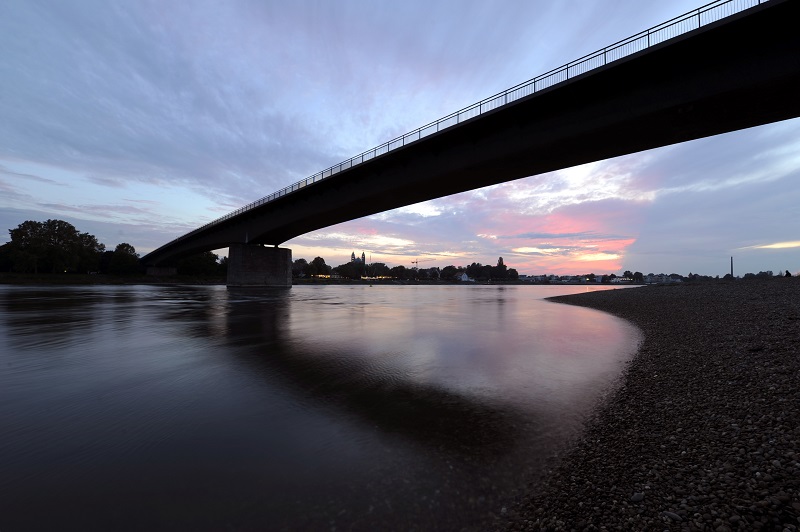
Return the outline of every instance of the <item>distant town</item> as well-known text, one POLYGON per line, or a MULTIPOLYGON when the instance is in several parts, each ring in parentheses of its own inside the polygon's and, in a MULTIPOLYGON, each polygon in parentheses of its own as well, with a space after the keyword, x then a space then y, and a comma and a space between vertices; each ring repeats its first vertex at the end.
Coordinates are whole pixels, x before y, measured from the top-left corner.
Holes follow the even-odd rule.
MULTIPOLYGON (((352 281, 387 282, 397 281, 412 282, 570 284, 664 284, 733 279, 731 272, 722 277, 693 274, 660 274, 625 271, 621 275, 586 273, 578 275, 533 275, 519 274, 515 268, 506 265, 501 256, 493 266, 474 262, 466 266, 420 267, 420 263, 434 259, 420 258, 410 260, 411 267, 400 265, 391 267, 381 262, 367 262, 363 250, 359 256, 354 251, 349 262, 332 267, 321 257, 316 257, 310 262, 303 258, 294 259, 292 266, 292 278, 297 282, 335 282, 352 281)), ((79 232, 74 226, 62 220, 48 220, 44 222, 26 221, 8 232, 12 240, 0 246, 0 272, 26 275, 71 274, 125 276, 140 276, 145 273, 134 246, 128 243, 118 243, 112 252, 93 235, 79 232)), ((227 257, 221 257, 209 251, 179 260, 177 264, 177 276, 201 278, 223 278, 227 272, 227 257)), ((743 279, 768 278, 793 275, 788 270, 781 272, 765 271, 744 274, 743 279)))
MULTIPOLYGON (((500 256, 495 266, 473 263, 468 266, 456 266, 421 268, 417 266, 409 268, 402 266, 389 267, 383 263, 366 263, 364 251, 360 257, 353 252, 349 263, 334 267, 327 266, 323 258, 317 257, 310 263, 301 258, 294 261, 292 271, 294 279, 389 280, 439 281, 472 283, 505 282, 540 284, 667 284, 689 282, 719 280, 720 276, 706 276, 690 273, 686 276, 674 273, 670 274, 660 274, 625 271, 621 276, 613 273, 599 275, 592 273, 577 275, 531 275, 519 274, 516 269, 508 267, 500 256)), ((777 276, 792 276, 788 271, 775 274, 771 271, 762 271, 757 274, 747 273, 743 278, 771 278, 777 276)), ((721 279, 730 279, 734 277, 729 273, 721 279)))

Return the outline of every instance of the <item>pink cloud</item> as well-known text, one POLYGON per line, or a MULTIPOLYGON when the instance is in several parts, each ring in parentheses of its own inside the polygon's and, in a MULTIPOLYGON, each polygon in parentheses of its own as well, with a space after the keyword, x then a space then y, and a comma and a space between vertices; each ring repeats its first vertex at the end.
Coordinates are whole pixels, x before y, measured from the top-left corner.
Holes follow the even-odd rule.
POLYGON ((627 249, 636 241, 637 235, 636 227, 640 226, 641 206, 635 202, 617 200, 606 200, 565 206, 549 214, 538 216, 528 216, 506 213, 500 217, 503 225, 487 224, 487 233, 493 229, 502 229, 507 232, 499 238, 513 252, 506 262, 521 271, 532 273, 554 273, 559 274, 602 273, 618 272, 622 268, 627 249))
POLYGON ((546 181, 537 178, 534 183, 519 182, 451 196, 433 201, 431 211, 437 211, 439 215, 424 216, 414 211, 395 211, 342 224, 299 238, 303 246, 311 246, 325 258, 335 265, 347 259, 351 251, 365 250, 382 262, 402 264, 409 259, 424 256, 433 258, 429 265, 442 267, 451 264, 461 266, 476 262, 493 265, 501 255, 507 264, 522 273, 543 273, 572 274, 621 272, 628 248, 637 240, 643 210, 650 202, 619 199, 608 199, 569 204, 548 212, 531 209, 527 200, 532 188, 540 187, 546 181), (381 239, 402 244, 380 246, 381 239))

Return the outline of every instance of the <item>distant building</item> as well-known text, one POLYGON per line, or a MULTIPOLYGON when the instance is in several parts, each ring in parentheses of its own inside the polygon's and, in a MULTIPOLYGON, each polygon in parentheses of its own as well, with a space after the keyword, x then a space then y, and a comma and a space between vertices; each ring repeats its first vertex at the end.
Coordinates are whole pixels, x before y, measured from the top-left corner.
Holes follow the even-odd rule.
POLYGON ((365 254, 363 251, 360 258, 357 258, 354 252, 352 252, 351 255, 351 262, 356 263, 364 264, 366 263, 365 258, 365 254))

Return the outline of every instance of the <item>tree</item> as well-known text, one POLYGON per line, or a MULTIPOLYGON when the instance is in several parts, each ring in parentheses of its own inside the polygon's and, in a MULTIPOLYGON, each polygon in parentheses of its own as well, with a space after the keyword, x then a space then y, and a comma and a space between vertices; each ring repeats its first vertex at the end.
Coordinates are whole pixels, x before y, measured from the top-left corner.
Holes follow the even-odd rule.
POLYGON ((492 277, 492 273, 493 267, 488 265, 483 265, 480 263, 473 263, 466 267, 466 272, 469 277, 476 280, 481 281, 489 281, 492 277))
POLYGON ((408 278, 409 272, 404 266, 400 265, 394 267, 390 269, 390 273, 393 278, 400 280, 404 280, 408 278))
POLYGON ((138 259, 138 255, 136 252, 135 247, 127 243, 120 243, 115 247, 115 252, 124 254, 125 255, 136 256, 138 259))
POLYGON ((374 263, 369 266, 370 276, 375 277, 387 277, 391 275, 391 271, 389 267, 384 263, 374 263))
POLYGON ((327 265, 322 257, 315 257, 310 264, 310 275, 329 275, 331 272, 331 267, 327 265))
POLYGON ((503 280, 507 279, 507 267, 504 263, 502 257, 499 257, 497 265, 490 270, 490 276, 492 279, 503 280))
POLYGON ((204 252, 180 259, 177 263, 177 270, 180 275, 205 276, 213 276, 219 274, 219 256, 210 251, 204 252))
POLYGON ((133 246, 127 243, 119 243, 116 247, 109 263, 109 273, 117 275, 128 275, 140 272, 140 267, 139 258, 133 246))
POLYGON ((75 253, 79 237, 78 233, 74 226, 62 220, 52 220, 48 219, 44 224, 44 235, 46 246, 46 251, 45 255, 50 267, 54 273, 74 269, 77 265, 78 258, 75 253))
POLYGON ((49 219, 45 222, 25 221, 16 228, 8 231, 11 238, 9 255, 15 271, 39 273, 41 271, 55 272, 96 270, 99 263, 100 254, 105 250, 105 246, 97 241, 96 237, 87 233, 79 233, 76 228, 66 221, 49 219))
POLYGON ((306 270, 309 266, 307 261, 303 258, 299 258, 294 261, 292 265, 292 275, 294 278, 303 277, 306 275, 306 270))
POLYGON ((343 278, 352 279, 359 279, 361 275, 360 271, 355 262, 347 262, 332 269, 343 278))
POLYGON ((457 267, 450 265, 443 268, 440 273, 440 278, 443 280, 454 280, 459 273, 457 267))
POLYGON ((644 276, 642 272, 636 272, 634 273, 632 278, 634 282, 639 283, 643 283, 644 281, 644 276))
POLYGON ((519 279, 519 275, 517 270, 513 268, 509 268, 507 272, 507 278, 510 280, 515 281, 519 279))
POLYGON ((99 242, 95 236, 88 233, 81 233, 78 237, 78 244, 76 253, 78 257, 78 265, 77 270, 81 272, 97 272, 99 269, 100 260, 105 251, 105 245, 99 242))
POLYGON ((110 273, 110 268, 111 260, 115 252, 107 250, 100 254, 99 260, 98 271, 103 274, 107 274, 110 273))
POLYGON ((34 273, 39 273, 39 268, 45 268, 47 249, 44 224, 36 221, 26 221, 19 224, 17 228, 8 230, 11 238, 10 245, 12 246, 11 253, 11 259, 14 264, 14 270, 27 273, 32 271, 34 273))
POLYGON ((0 246, 0 271, 5 272, 11 271, 13 267, 12 252, 12 248, 9 242, 0 246))

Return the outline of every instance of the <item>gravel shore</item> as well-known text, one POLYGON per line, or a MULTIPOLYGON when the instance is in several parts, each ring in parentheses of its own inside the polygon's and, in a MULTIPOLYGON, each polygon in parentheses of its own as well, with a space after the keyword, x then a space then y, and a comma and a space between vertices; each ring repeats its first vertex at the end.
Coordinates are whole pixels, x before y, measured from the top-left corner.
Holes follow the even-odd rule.
POLYGON ((507 530, 799 530, 800 518, 800 278, 776 279, 644 287, 551 298, 558 302, 596 308, 627 319, 642 329, 644 338, 619 387, 595 413, 582 436, 562 456, 542 485, 505 510, 505 521, 496 528, 507 530))

